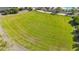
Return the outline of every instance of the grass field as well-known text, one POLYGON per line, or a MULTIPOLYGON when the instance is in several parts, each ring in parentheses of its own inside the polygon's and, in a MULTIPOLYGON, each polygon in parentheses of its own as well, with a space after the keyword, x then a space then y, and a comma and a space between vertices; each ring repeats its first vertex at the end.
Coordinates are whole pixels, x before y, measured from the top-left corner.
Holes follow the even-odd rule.
POLYGON ((32 12, 29 12, 17 15, 10 16, 6 16, 2 18, 2 22, 1 23, 4 29, 7 33, 9 37, 17 43, 25 47, 26 48, 28 48, 30 50, 72 50, 72 46, 73 42, 72 36, 71 32, 72 34, 73 29, 69 23, 68 22, 70 21, 70 17, 57 15, 52 15, 48 14, 35 11, 30 11, 32 12))

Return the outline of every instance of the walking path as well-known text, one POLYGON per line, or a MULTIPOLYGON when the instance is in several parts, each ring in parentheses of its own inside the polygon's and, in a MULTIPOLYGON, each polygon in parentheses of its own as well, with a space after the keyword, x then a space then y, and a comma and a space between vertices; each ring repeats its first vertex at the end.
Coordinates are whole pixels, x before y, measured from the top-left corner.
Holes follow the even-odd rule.
POLYGON ((51 14, 53 12, 48 12, 40 10, 36 10, 39 12, 51 14))

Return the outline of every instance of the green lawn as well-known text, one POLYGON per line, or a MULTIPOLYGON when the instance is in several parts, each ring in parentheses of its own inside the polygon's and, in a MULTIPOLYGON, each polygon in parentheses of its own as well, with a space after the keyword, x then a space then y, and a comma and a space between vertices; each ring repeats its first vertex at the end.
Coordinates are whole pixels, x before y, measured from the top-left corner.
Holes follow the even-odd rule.
POLYGON ((70 21, 70 17, 65 16, 53 15, 48 14, 35 11, 31 11, 31 12, 24 13, 22 14, 11 16, 6 16, 2 18, 2 20, 1 24, 2 24, 4 29, 8 34, 9 37, 17 43, 25 47, 26 48, 28 48, 30 50, 72 50, 72 46, 73 42, 72 36, 71 32, 72 34, 73 29, 69 23, 68 22, 70 21))

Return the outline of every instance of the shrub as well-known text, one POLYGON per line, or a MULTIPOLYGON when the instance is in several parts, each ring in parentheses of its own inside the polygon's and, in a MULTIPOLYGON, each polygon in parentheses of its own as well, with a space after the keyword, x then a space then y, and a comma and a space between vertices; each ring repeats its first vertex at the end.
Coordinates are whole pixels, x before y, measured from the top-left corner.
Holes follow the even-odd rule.
POLYGON ((2 10, 1 15, 5 15, 9 14, 9 11, 7 10, 4 11, 3 12, 2 10))
POLYGON ((1 11, 1 15, 13 14, 14 14, 18 13, 19 9, 15 7, 16 8, 12 8, 8 10, 5 10, 1 11))
POLYGON ((27 7, 28 12, 29 11, 30 11, 34 10, 30 7, 27 7))
POLYGON ((18 13, 19 9, 17 8, 13 8, 9 10, 10 14, 14 14, 18 13))
POLYGON ((20 9, 19 7, 19 11, 21 11, 25 9, 21 7, 20 9))
POLYGON ((77 17, 73 17, 73 18, 75 21, 75 22, 79 24, 79 16, 75 16, 77 17))

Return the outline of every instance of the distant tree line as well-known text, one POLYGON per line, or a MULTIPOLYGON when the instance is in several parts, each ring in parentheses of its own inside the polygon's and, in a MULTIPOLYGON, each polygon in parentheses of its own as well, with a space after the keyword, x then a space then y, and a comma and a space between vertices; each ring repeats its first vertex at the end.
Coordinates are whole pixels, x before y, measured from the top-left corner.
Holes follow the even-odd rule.
POLYGON ((76 9, 78 8, 72 7, 72 9, 68 10, 61 7, 11 7, 11 9, 9 9, 1 11, 2 15, 12 14, 16 14, 20 11, 27 10, 28 11, 37 10, 41 10, 47 12, 51 12, 51 14, 63 13, 72 12, 70 13, 67 15, 71 14, 69 15, 73 15, 78 12, 79 12, 79 10, 76 9))
POLYGON ((12 7, 12 8, 5 10, 0 11, 1 14, 4 15, 12 14, 16 14, 20 11, 26 10, 30 11, 34 10, 30 7, 19 7, 21 8, 16 7, 12 7))

